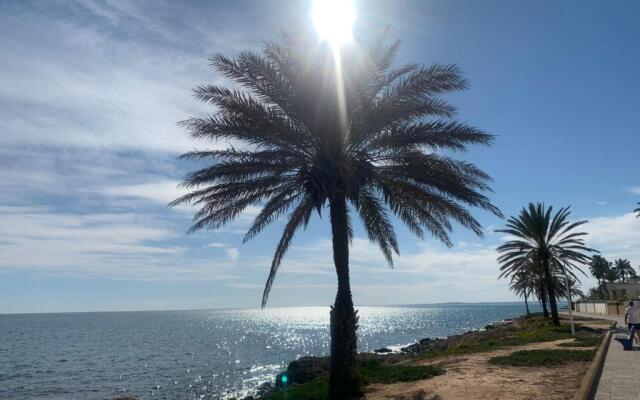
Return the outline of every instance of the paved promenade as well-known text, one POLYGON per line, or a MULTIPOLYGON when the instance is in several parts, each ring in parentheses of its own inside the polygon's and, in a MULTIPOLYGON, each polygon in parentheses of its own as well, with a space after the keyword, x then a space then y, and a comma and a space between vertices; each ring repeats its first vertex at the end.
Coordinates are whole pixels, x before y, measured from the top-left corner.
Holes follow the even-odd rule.
POLYGON ((607 315, 600 315, 584 313, 573 313, 577 316, 609 320, 617 322, 617 326, 613 333, 604 365, 595 396, 595 400, 635 400, 640 399, 640 376, 638 371, 640 371, 640 348, 637 344, 631 349, 625 349, 625 344, 628 338, 628 331, 625 326, 623 316, 607 315))

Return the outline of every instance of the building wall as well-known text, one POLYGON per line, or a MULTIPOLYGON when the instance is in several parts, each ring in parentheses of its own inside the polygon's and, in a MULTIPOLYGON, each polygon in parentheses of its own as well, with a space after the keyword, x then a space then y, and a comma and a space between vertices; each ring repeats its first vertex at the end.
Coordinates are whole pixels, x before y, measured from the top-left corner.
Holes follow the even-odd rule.
MULTIPOLYGON (((606 315, 609 313, 609 310, 606 302, 602 302, 598 303, 591 302, 589 303, 576 303, 575 306, 577 311, 586 313, 606 315)), ((612 311, 616 309, 614 308, 612 311)))
POLYGON ((604 291, 609 294, 609 298, 613 299, 626 300, 636 300, 640 298, 640 283, 634 282, 618 282, 614 283, 604 283, 603 286, 604 291))

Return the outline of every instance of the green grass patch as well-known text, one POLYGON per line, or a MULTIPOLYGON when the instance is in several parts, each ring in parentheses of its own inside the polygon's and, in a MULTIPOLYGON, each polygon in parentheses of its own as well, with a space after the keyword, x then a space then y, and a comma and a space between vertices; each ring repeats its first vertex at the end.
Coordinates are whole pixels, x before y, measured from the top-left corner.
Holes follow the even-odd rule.
MULTIPOLYGON (((358 374, 361 385, 377 383, 387 383, 414 381, 428 379, 446 372, 443 367, 437 366, 431 366, 385 365, 376 360, 362 362, 359 366, 358 374)), ((307 383, 298 385, 292 385, 270 394, 262 398, 265 400, 292 400, 296 399, 313 400, 324 400, 328 399, 328 377, 321 377, 307 383)))
POLYGON ((540 316, 536 315, 532 315, 527 318, 522 319, 518 327, 514 326, 509 329, 502 331, 502 336, 492 337, 482 337, 472 336, 468 338, 463 338, 458 342, 443 350, 431 351, 425 353, 420 356, 423 360, 452 355, 465 354, 491 351, 511 346, 524 345, 532 343, 544 342, 572 338, 570 325, 566 324, 559 326, 555 326, 540 316))
POLYGON ((593 359, 594 355, 594 351, 590 350, 552 350, 529 350, 517 351, 509 355, 490 358, 488 361, 490 364, 508 366, 526 367, 547 366, 558 366, 572 362, 581 361, 585 362, 593 359))
POLYGON ((591 347, 598 346, 602 340, 602 336, 577 336, 574 341, 560 344, 557 346, 564 347, 591 347))
POLYGON ((328 378, 324 377, 321 377, 304 384, 294 385, 278 390, 261 398, 264 400, 328 400, 328 378))
POLYGON ((377 361, 367 361, 360 364, 358 372, 360 380, 364 385, 374 383, 388 383, 414 381, 428 379, 442 374, 446 371, 442 367, 433 365, 418 366, 404 365, 385 365, 377 361))

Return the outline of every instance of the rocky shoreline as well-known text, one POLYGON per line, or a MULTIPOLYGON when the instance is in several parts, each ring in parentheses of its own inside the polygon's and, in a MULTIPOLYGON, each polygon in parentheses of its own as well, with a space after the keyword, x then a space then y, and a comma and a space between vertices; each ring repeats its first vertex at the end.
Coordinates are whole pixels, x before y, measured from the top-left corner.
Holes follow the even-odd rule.
MULTIPOLYGON (((490 338, 503 335, 502 331, 515 323, 516 319, 507 319, 494 322, 481 329, 471 330, 461 334, 453 335, 442 338, 423 338, 412 344, 402 347, 398 350, 394 350, 388 347, 379 348, 369 352, 362 352, 357 355, 361 361, 376 360, 386 364, 394 364, 412 359, 428 352, 445 350, 471 338, 490 338)), ((300 358, 289 363, 286 370, 277 375, 273 382, 266 382, 259 387, 256 394, 244 397, 240 400, 258 400, 274 391, 280 390, 283 375, 287 376, 287 384, 300 384, 308 382, 318 377, 329 375, 329 357, 308 356, 300 358)))

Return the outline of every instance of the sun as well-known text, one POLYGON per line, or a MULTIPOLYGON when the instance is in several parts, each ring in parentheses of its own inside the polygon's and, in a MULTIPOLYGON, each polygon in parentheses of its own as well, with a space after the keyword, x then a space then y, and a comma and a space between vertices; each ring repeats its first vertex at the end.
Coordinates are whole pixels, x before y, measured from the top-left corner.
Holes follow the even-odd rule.
POLYGON ((312 17, 315 28, 320 38, 329 42, 333 48, 337 50, 344 44, 352 39, 352 28, 356 18, 355 6, 351 0, 314 0, 312 7, 312 17))

